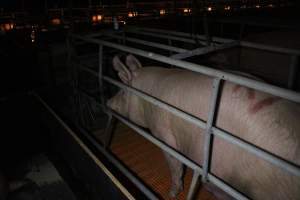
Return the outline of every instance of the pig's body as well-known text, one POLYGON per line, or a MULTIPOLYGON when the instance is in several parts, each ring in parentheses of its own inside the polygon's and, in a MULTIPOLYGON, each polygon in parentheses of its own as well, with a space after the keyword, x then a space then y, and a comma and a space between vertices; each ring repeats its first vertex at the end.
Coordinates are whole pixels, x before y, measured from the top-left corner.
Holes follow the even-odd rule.
MULTIPOLYGON (((223 87, 216 126, 281 157, 300 166, 300 125, 299 121, 300 109, 298 105, 266 94, 226 82, 223 87)), ((210 171, 253 199, 300 199, 300 179, 278 169, 248 153, 240 148, 229 144, 215 136, 211 169, 210 171)), ((182 110, 206 121, 212 92, 212 78, 184 70, 154 67, 134 68, 132 78, 129 84, 134 87, 177 107, 182 110)), ((124 114, 124 110, 120 109, 120 101, 114 101, 116 95, 109 103, 112 108, 128 117, 139 125, 149 128, 153 134, 186 155, 199 164, 202 165, 204 135, 205 131, 186 121, 138 97, 130 95, 125 99, 130 103, 122 106, 126 106, 128 110, 124 114)), ((172 175, 172 193, 175 194, 181 187, 182 164, 166 154, 172 175)))

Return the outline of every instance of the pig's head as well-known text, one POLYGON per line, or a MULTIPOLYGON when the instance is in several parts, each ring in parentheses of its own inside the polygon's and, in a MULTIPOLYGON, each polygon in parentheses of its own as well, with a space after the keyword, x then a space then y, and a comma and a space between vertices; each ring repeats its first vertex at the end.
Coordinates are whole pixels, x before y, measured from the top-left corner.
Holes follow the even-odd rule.
MULTIPOLYGON (((120 114, 130 119, 139 125, 145 127, 141 99, 135 95, 134 95, 126 90, 121 89, 115 96, 108 100, 107 106, 114 110, 120 114)), ((126 58, 126 65, 120 60, 118 56, 113 57, 113 67, 118 73, 118 75, 122 82, 130 86, 135 87, 134 83, 135 83, 138 75, 141 70, 142 66, 140 62, 132 55, 128 55, 126 58)))

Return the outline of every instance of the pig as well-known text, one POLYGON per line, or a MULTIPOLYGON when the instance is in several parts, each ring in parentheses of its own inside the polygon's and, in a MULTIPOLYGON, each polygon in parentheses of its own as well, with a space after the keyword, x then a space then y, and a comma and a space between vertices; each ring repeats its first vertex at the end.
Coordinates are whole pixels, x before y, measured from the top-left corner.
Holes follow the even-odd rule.
MULTIPOLYGON (((226 81, 222 85, 218 114, 215 120, 215 126, 230 133, 296 165, 300 166, 300 109, 299 105, 290 101, 226 81)), ((128 55, 124 64, 117 55, 113 59, 113 67, 117 72, 122 82, 174 106, 183 111, 205 121, 207 120, 212 92, 213 78, 205 75, 177 68, 164 68, 156 66, 143 67, 137 58, 132 55, 128 55)), ((282 199, 291 200, 300 199, 300 178, 290 174, 240 148, 214 136, 210 172, 223 180, 252 199, 273 200, 282 199)), ((124 90, 120 90, 117 94, 107 101, 107 106, 129 119, 138 125, 149 129, 153 135, 200 165, 203 163, 203 145, 205 130, 200 128, 173 114, 150 103, 143 99, 124 90)), ((171 185, 169 193, 173 198, 183 189, 183 164, 168 154, 164 152, 171 174, 171 185)))

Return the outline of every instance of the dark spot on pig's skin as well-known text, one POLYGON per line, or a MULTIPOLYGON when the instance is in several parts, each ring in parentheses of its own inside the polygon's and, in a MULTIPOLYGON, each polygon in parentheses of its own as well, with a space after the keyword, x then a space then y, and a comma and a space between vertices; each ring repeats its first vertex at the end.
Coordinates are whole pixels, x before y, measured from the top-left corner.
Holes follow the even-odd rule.
POLYGON ((248 97, 249 100, 254 100, 255 98, 255 91, 252 89, 249 88, 247 89, 248 97))
POLYGON ((233 92, 235 93, 242 87, 240 85, 236 85, 233 89, 233 92))
POLYGON ((250 114, 254 114, 261 110, 262 109, 266 107, 270 106, 274 103, 279 100, 279 98, 273 97, 268 97, 268 98, 261 100, 257 102, 252 106, 251 106, 249 110, 250 114))

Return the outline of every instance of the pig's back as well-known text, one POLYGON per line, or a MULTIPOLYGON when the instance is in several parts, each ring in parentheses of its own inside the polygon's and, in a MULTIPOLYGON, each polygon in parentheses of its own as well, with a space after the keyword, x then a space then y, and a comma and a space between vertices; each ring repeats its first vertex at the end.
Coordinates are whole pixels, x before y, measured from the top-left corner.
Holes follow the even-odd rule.
MULTIPOLYGON (((226 82, 223 87, 216 125, 220 128, 232 133, 242 139, 250 142, 261 148, 272 152, 276 155, 300 166, 299 156, 300 152, 299 132, 300 128, 298 121, 300 114, 299 105, 256 91, 230 83, 226 82)), ((219 138, 215 137, 211 171, 221 177, 234 186, 255 199, 266 194, 270 195, 264 199, 300 199, 300 180, 259 159, 238 147, 227 143, 219 138), (274 184, 274 188, 269 186, 274 184)), ((205 121, 206 121, 210 103, 210 99, 212 92, 212 78, 184 70, 155 68, 150 67, 144 71, 146 72, 140 89, 172 105, 205 121)), ((161 129, 167 133, 169 129, 175 136, 178 150, 186 154, 201 165, 202 163, 203 135, 204 131, 189 123, 175 116, 152 105, 148 105, 146 109, 149 115, 147 115, 150 128, 161 129)))

